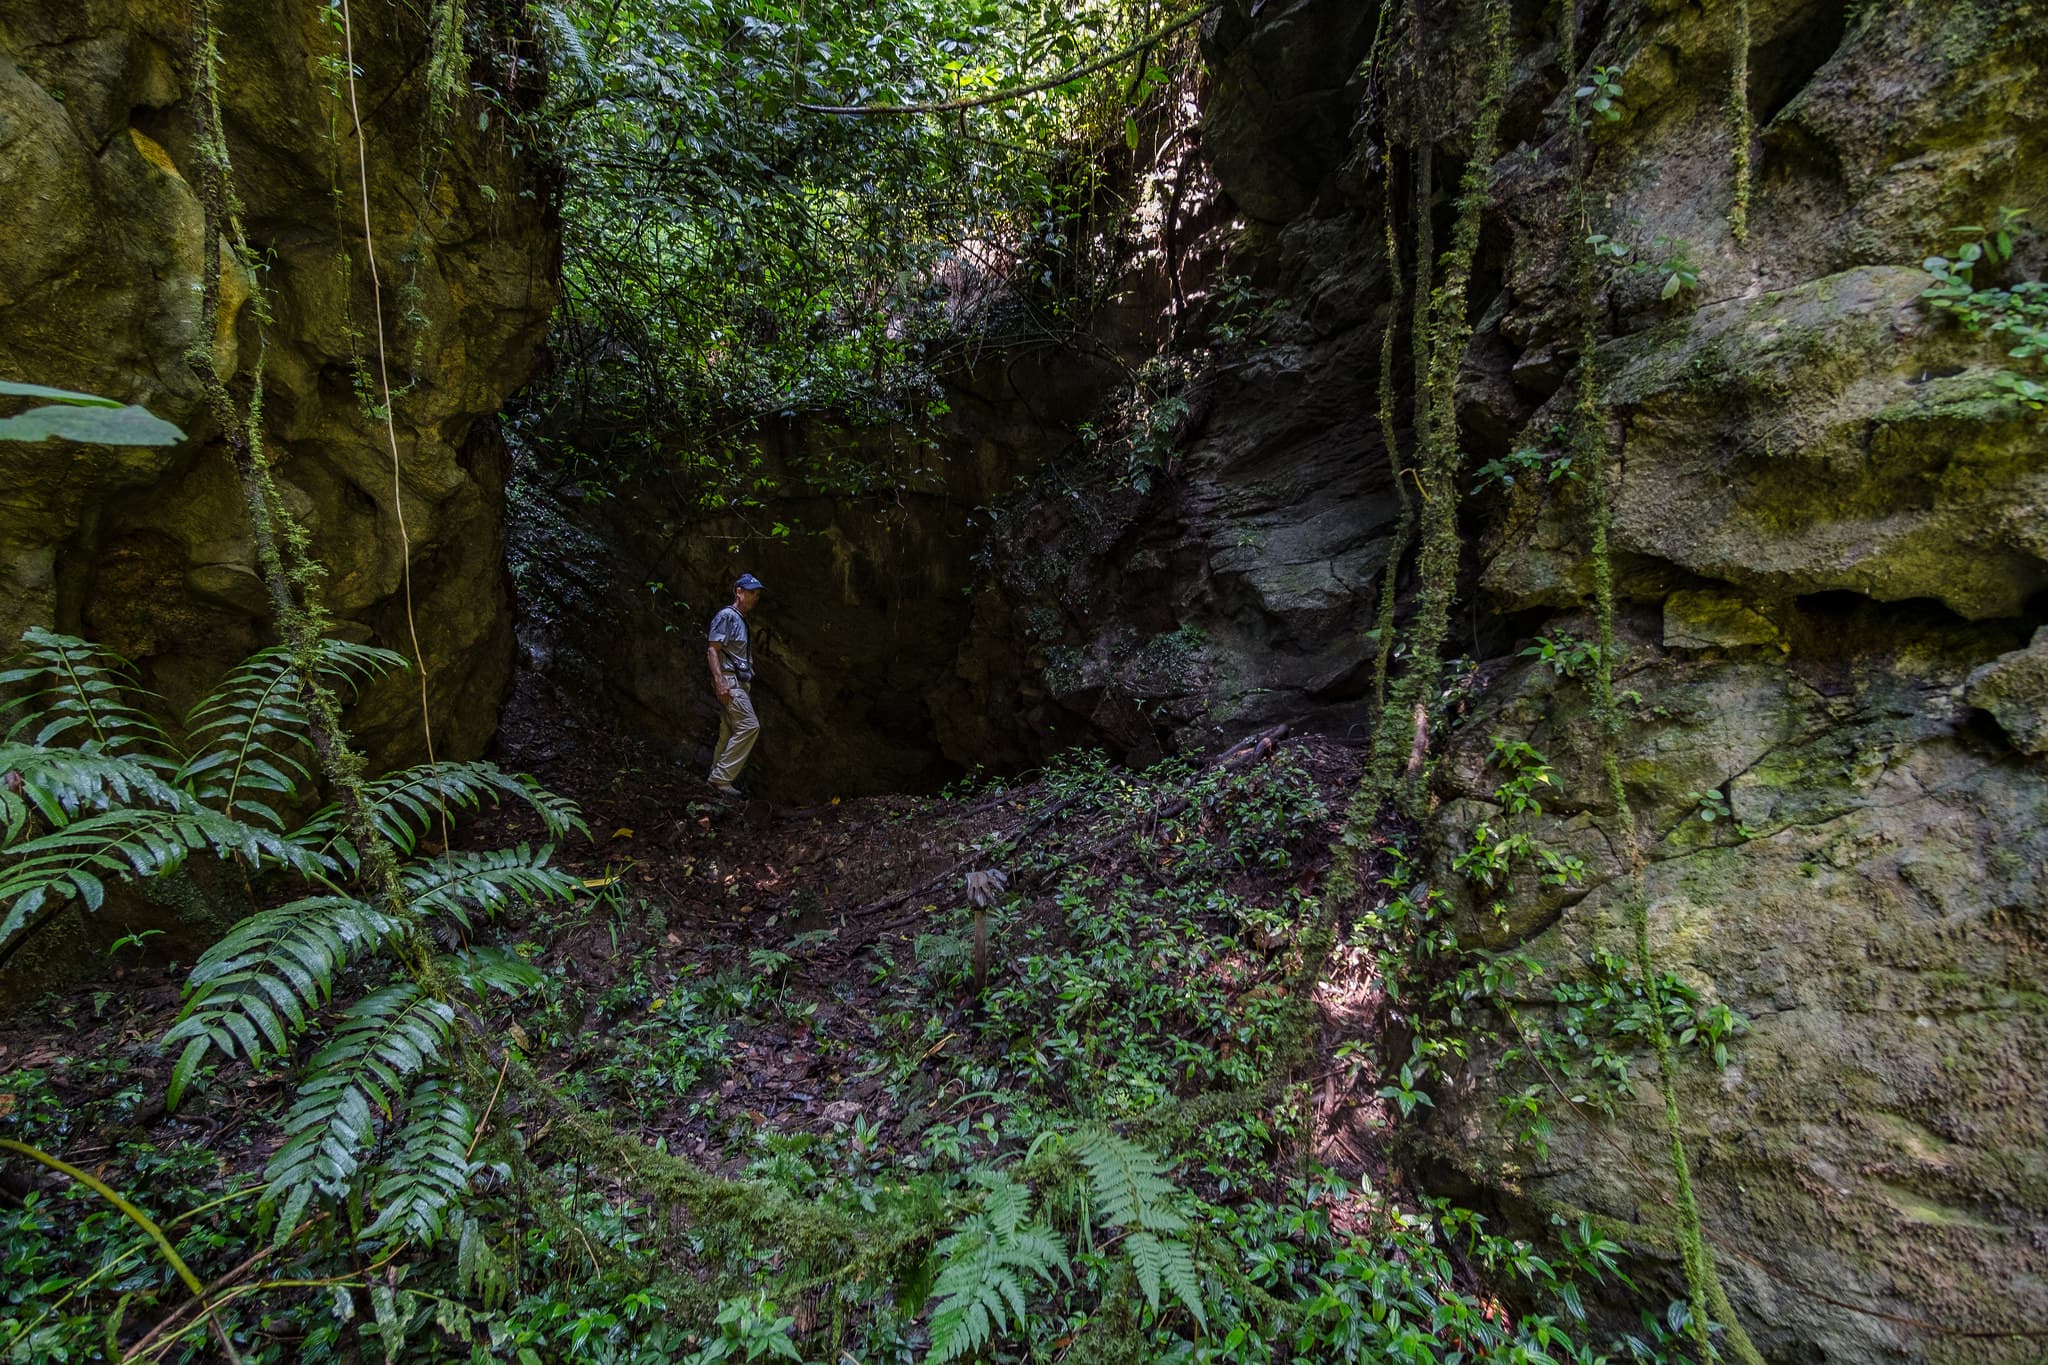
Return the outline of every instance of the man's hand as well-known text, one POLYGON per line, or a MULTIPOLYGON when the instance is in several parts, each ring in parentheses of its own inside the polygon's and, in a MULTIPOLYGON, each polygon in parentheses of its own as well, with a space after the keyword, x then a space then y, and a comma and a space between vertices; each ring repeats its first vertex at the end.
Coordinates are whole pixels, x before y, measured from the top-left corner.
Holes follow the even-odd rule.
POLYGON ((732 697, 731 689, 721 684, 716 689, 715 694, 721 706, 729 705, 732 697))

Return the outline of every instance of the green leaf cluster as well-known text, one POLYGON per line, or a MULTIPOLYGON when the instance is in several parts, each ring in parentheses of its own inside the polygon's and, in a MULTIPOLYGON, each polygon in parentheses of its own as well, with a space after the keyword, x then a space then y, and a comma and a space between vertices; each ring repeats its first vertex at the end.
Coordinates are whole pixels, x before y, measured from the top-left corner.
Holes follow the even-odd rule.
MULTIPOLYGON (((185 1006, 164 1041, 179 1050, 166 1097, 177 1108, 213 1058, 254 1063, 289 1055, 303 1036, 323 1034, 287 1119, 285 1141, 266 1170, 280 1238, 289 1234, 316 1196, 338 1196, 359 1186, 383 1209, 364 1234, 433 1239, 469 1179, 474 1120, 443 1074, 456 1011, 440 979, 473 995, 527 989, 537 975, 521 961, 479 951, 448 957, 415 979, 387 979, 342 1007, 331 1028, 320 1020, 347 974, 376 965, 389 978, 397 951, 433 927, 453 941, 508 904, 572 897, 581 881, 550 864, 551 846, 449 853, 399 868, 396 894, 365 895, 363 853, 347 836, 339 804, 326 806, 294 829, 288 815, 315 795, 305 669, 287 649, 267 649, 244 662, 185 717, 185 752, 135 699, 134 670, 109 652, 76 638, 34 628, 23 636, 21 663, 0 674, 10 726, 0 750, 0 947, 12 949, 67 897, 98 910, 112 880, 168 876, 197 850, 237 859, 250 874, 283 873, 319 887, 321 892, 251 912, 202 956, 187 978, 185 1006), (390 1160, 375 1174, 364 1167, 384 1125, 405 1116, 390 1160)), ((488 763, 437 763, 368 782, 362 796, 369 825, 406 855, 443 819, 509 795, 530 804, 556 838, 584 828, 574 805, 488 763)), ((406 662, 391 652, 328 639, 310 668, 325 684, 352 687, 406 662)))

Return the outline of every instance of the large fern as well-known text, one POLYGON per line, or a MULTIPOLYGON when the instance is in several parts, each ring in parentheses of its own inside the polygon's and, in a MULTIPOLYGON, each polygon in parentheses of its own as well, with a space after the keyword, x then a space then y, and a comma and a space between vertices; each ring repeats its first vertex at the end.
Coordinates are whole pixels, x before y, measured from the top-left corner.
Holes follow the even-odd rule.
MULTIPOLYGON (((281 1051, 332 993, 337 980, 348 967, 404 931, 408 921, 352 896, 330 895, 300 900, 251 915, 203 955, 187 980, 188 1000, 164 1043, 185 1045, 172 1075, 166 1102, 175 1109, 200 1065, 213 1053, 254 1061, 281 1051)), ((492 910, 513 900, 566 899, 580 887, 580 879, 546 864, 552 850, 520 848, 484 853, 459 853, 403 872, 411 914, 421 920, 444 914, 468 929, 472 909, 492 910)), ((458 973, 476 994, 532 984, 511 965, 485 954, 458 962, 458 973)))
POLYGON ((406 1082, 439 1060, 455 1019, 453 1007, 424 993, 416 983, 391 984, 347 1007, 330 1041, 316 1054, 285 1122, 285 1140, 265 1169, 269 1187, 262 1199, 278 1210, 278 1239, 287 1236, 316 1192, 336 1197, 347 1190, 374 1138, 378 1116, 388 1117, 406 1082))
POLYGON ((186 1044, 171 1077, 167 1102, 175 1110, 198 1067, 213 1050, 230 1059, 238 1052, 252 1063, 270 1052, 284 1052, 293 1033, 305 1026, 312 1011, 325 1002, 342 972, 374 947, 392 939, 404 926, 395 915, 352 896, 330 895, 290 902, 249 916, 203 954, 187 980, 188 1000, 165 1040, 166 1046, 186 1044))
POLYGON ((536 26, 545 34, 544 44, 553 66, 573 74, 581 92, 587 96, 600 90, 601 82, 586 43, 572 18, 559 6, 552 4, 538 4, 532 11, 539 22, 536 26))
POLYGON ((95 911, 103 903, 108 879, 160 876, 176 870, 192 851, 211 849, 224 855, 237 852, 254 864, 273 861, 310 871, 313 867, 305 852, 279 836, 201 807, 185 798, 172 810, 120 806, 64 825, 40 836, 0 847, 0 908, 0 943, 4 943, 52 898, 78 897, 95 911))
POLYGON ((480 1120, 456 1090, 440 1078, 428 1078, 415 1087, 406 1104, 407 1122, 396 1138, 394 1152, 374 1193, 383 1210, 364 1232, 365 1238, 391 1231, 428 1246, 443 1233, 448 1216, 483 1163, 470 1160, 480 1120))
POLYGON ((549 864, 552 847, 533 849, 523 844, 515 848, 481 852, 454 852, 406 869, 401 876, 409 904, 420 916, 445 915, 466 930, 472 927, 470 911, 481 910, 489 914, 510 903, 571 899, 582 887, 581 878, 549 864))
POLYGON ((61 743, 88 753, 127 754, 147 763, 163 763, 170 746, 161 725, 147 712, 127 699, 136 690, 132 665, 113 652, 79 638, 32 627, 23 633, 17 666, 0 672, 0 687, 14 694, 0 704, 0 717, 13 715, 5 738, 45 746, 61 743))
MULTIPOLYGON (((562 838, 572 831, 588 832, 575 803, 548 792, 526 774, 508 774, 489 761, 427 763, 381 777, 367 785, 366 796, 370 817, 377 832, 403 855, 413 854, 422 838, 437 825, 443 812, 470 812, 509 796, 525 802, 539 814, 550 837, 562 838)), ((317 813, 291 837, 325 862, 354 874, 360 868, 361 852, 345 831, 339 806, 331 805, 317 813)))
MULTIPOLYGON (((281 831, 285 822, 268 797, 293 798, 312 785, 310 723, 303 699, 304 681, 294 653, 281 645, 252 655, 188 713, 186 724, 192 755, 179 770, 176 781, 203 802, 227 814, 254 819, 281 831)), ((382 648, 330 639, 321 641, 316 671, 326 680, 353 688, 394 668, 406 668, 405 657, 382 648)))
POLYGON ((930 1325, 931 1346, 926 1361, 938 1365, 980 1349, 1014 1320, 1019 1326, 1027 1319, 1026 1276, 1046 1283, 1067 1270, 1067 1256, 1059 1241, 1043 1224, 1031 1219, 1031 1189, 1001 1171, 977 1170, 970 1175, 988 1191, 982 1207, 934 1249, 943 1262, 932 1290, 935 1306, 930 1325))
POLYGON ((50 748, 32 744, 0 743, 0 851, 27 835, 37 820, 53 828, 71 823, 81 812, 142 804, 176 808, 182 794, 165 778, 159 765, 116 754, 83 752, 73 748, 50 748))
POLYGON ((1094 1221, 1126 1230, 1120 1241, 1146 1299, 1156 1312, 1162 1305, 1162 1288, 1170 1291, 1204 1327, 1206 1320, 1200 1283, 1189 1245, 1182 1237, 1163 1234, 1185 1234, 1187 1219, 1170 1205, 1179 1192, 1168 1176, 1170 1166, 1155 1154, 1103 1127, 1081 1129, 1068 1142, 1068 1149, 1087 1171, 1094 1221))
MULTIPOLYGON (((286 1054, 336 993, 344 974, 436 923, 463 930, 512 901, 570 898, 581 881, 550 864, 551 847, 453 853, 401 870, 398 904, 374 904, 349 892, 363 859, 333 805, 287 835, 281 805, 314 788, 307 689, 359 683, 404 661, 386 650, 325 641, 310 679, 286 650, 267 650, 246 661, 186 718, 194 752, 183 761, 157 722, 129 700, 133 671, 118 657, 76 638, 35 630, 24 636, 24 663, 0 674, 9 733, 0 747, 0 951, 37 910, 71 896, 97 909, 112 878, 163 875, 200 848, 242 856, 252 868, 284 866, 330 891, 252 914, 206 952, 188 978, 186 1003, 165 1042, 180 1048, 166 1099, 175 1108, 209 1058, 258 1060, 286 1054)), ((285 1121, 284 1140, 269 1164, 266 1199, 286 1236, 315 1196, 369 1187, 381 1211, 369 1230, 425 1241, 439 1236, 469 1182, 478 1119, 436 1073, 457 1017, 455 1004, 414 981, 386 984, 343 1008, 312 1060, 285 1121), (373 1183, 363 1171, 382 1122, 404 1118, 391 1159, 373 1183)), ((489 763, 445 763, 388 775, 369 784, 367 808, 377 836, 410 855, 446 810, 471 811, 510 795, 528 803, 554 837, 586 829, 575 805, 489 763)), ((483 949, 446 958, 432 978, 480 995, 531 988, 539 974, 518 956, 483 949)), ((464 1222, 464 1257, 484 1266, 491 1250, 464 1222)))

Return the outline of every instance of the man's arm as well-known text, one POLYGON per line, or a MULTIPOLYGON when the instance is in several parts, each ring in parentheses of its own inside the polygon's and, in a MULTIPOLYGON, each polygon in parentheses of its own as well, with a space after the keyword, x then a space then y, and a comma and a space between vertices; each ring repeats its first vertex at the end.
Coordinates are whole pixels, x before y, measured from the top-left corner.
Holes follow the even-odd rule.
POLYGON ((720 664, 720 641, 709 641, 707 649, 707 656, 714 692, 721 705, 730 702, 730 691, 724 679, 720 664))

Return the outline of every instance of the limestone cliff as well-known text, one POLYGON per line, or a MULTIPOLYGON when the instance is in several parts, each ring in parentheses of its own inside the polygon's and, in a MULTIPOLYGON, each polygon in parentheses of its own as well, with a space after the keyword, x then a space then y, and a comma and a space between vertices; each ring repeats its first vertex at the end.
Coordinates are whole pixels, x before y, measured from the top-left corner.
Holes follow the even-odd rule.
MULTIPOLYGON (((2048 427, 1996 395, 2003 353, 1923 305, 1920 260, 2002 205, 2048 205, 2048 14, 2035 5, 1757 3, 1750 4, 1754 187, 1746 242, 1729 231, 1735 165, 1727 97, 1734 5, 1597 5, 1577 47, 1626 89, 1624 118, 1598 126, 1589 172, 1599 226, 1656 264, 1684 251, 1699 281, 1666 300, 1656 268, 1603 280, 1600 407, 1611 443, 1626 787, 1650 839, 1649 926, 1659 967, 1750 1020, 1723 1070, 1688 1052, 1678 1095, 1710 1244, 1749 1331, 1770 1360, 2038 1360, 2039 1342, 1997 1335, 2048 1312, 2044 964, 2048 853, 2040 646, 2028 644, 2048 611, 2048 427)), ((1564 454, 1573 342, 1558 12, 1516 7, 1515 65, 1470 301, 1478 329, 1459 386, 1466 469, 1470 604, 1450 649, 1468 655, 1427 838, 1441 853, 1430 877, 1461 894, 1468 932, 1544 966, 1522 1007, 1531 1021, 1554 1020, 1553 984, 1591 981, 1596 951, 1629 957, 1632 935, 1583 670, 1521 656, 1521 645, 1592 637, 1586 487, 1579 475, 1489 483, 1472 472, 1516 450, 1564 454), (1483 822, 1504 829, 1494 738, 1533 743, 1559 770, 1533 837, 1586 863, 1583 884, 1559 890, 1530 873, 1500 896, 1480 896, 1450 865, 1483 822)), ((1209 40, 1219 78, 1207 152, 1269 242, 1269 276, 1292 301, 1265 354, 1244 361, 1191 458, 1187 507, 1228 488, 1231 450, 1263 487, 1304 489, 1262 542, 1244 545, 1242 512, 1190 524, 1210 554, 1180 600, 1247 683, 1288 686, 1294 630, 1323 644, 1322 679, 1370 656, 1368 591, 1387 514, 1384 453, 1365 425, 1385 293, 1371 150, 1335 116, 1284 115, 1309 133, 1280 157, 1268 121, 1320 89, 1324 107, 1360 107, 1329 50, 1364 56, 1355 5, 1301 0, 1228 8, 1209 40), (1231 583, 1253 587, 1263 609, 1224 612, 1231 583), (1288 424, 1306 407, 1323 436, 1295 441, 1288 424)), ((1673 1196, 1654 1061, 1635 1053, 1632 1094, 1611 1117, 1557 1115, 1547 1154, 1516 1143, 1499 1101, 1534 1077, 1477 1058, 1426 1123, 1425 1154, 1528 1228, 1587 1211, 1669 1266, 1673 1196)), ((1461 156, 1458 115, 1441 113, 1431 131, 1440 165, 1461 156)), ((2038 235, 2020 243, 2018 273, 2038 278, 2045 255, 2038 235)), ((1469 96, 1455 62, 1428 77, 1469 96)), ((1247 720, 1271 703, 1216 698, 1247 720)), ((1425 6, 1449 34, 1456 7, 1425 6)))
MULTIPOLYGON (((225 134, 244 217, 276 322, 260 331, 247 302, 252 282, 226 272, 221 336, 200 338, 201 211, 196 184, 192 6, 147 0, 29 1, 0 12, 0 195, 11 209, 0 243, 0 375, 141 402, 190 434, 184 445, 159 450, 0 444, 0 638, 37 623, 85 634, 137 660, 147 683, 181 707, 206 690, 233 661, 274 638, 232 467, 208 416, 187 352, 210 341, 227 356, 242 391, 263 352, 265 443, 285 495, 312 528, 327 603, 352 635, 414 654, 401 583, 410 541, 412 616, 431 677, 436 739, 444 755, 477 753, 493 731, 512 648, 500 518, 505 462, 494 414, 530 371, 553 299, 555 243, 539 169, 483 101, 464 102, 442 146, 425 144, 427 20, 409 8, 357 6, 352 17, 373 237, 381 273, 400 467, 369 404, 376 347, 354 130, 341 77, 341 38, 326 7, 229 1, 217 6, 225 134)), ((416 684, 395 677, 362 701, 356 730, 381 759, 408 758, 421 748, 416 684)), ((514 43, 464 77, 500 100, 528 100, 535 77, 514 43)))

